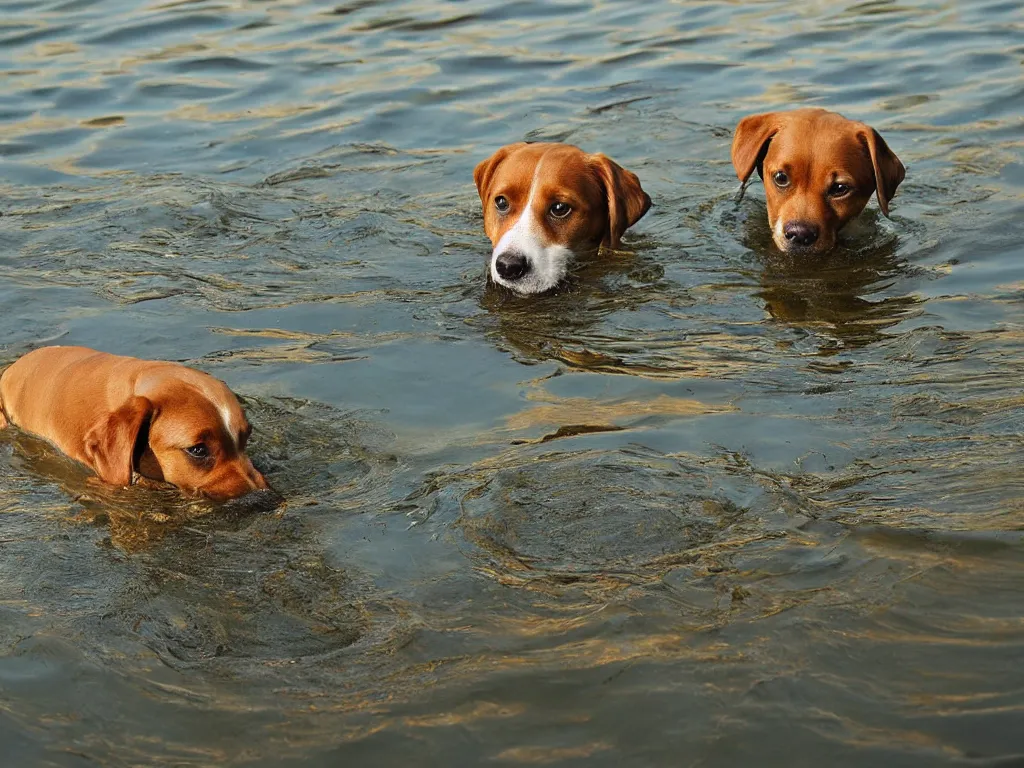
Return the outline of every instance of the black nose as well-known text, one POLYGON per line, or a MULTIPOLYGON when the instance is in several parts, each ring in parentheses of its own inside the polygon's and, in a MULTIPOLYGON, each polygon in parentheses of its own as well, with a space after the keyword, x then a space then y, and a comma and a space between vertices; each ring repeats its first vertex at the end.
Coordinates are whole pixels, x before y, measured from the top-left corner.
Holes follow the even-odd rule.
POLYGON ((797 221, 795 222, 789 222, 784 225, 783 232, 786 240, 800 246, 809 246, 815 243, 819 236, 819 231, 818 227, 807 223, 797 221))
POLYGON ((508 280, 515 280, 520 278, 528 272, 529 267, 527 258, 523 254, 513 251, 503 253, 496 258, 495 266, 498 274, 501 278, 508 280))

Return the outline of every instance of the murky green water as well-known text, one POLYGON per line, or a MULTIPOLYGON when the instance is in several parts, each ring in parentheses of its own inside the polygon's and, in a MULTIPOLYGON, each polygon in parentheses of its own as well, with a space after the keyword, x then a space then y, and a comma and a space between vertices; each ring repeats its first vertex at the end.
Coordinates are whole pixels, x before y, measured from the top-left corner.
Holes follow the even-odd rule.
POLYGON ((51 340, 189 362, 225 379, 248 400, 256 461, 290 501, 278 514, 211 514, 151 491, 103 495, 78 469, 27 437, 0 435, 0 743, 8 766, 660 765, 1024 766, 1024 77, 1024 18, 1018 2, 493 2, 2 0, 0 13, 0 364, 51 340), (486 241, 470 172, 497 145, 524 138, 564 140, 607 153, 639 174, 656 205, 627 239, 636 257, 593 264, 562 294, 521 301, 485 288, 486 241), (799 105, 826 105, 876 125, 910 170, 886 221, 873 203, 835 256, 811 264, 774 255, 757 187, 739 205, 728 150, 732 126, 746 112, 799 105))

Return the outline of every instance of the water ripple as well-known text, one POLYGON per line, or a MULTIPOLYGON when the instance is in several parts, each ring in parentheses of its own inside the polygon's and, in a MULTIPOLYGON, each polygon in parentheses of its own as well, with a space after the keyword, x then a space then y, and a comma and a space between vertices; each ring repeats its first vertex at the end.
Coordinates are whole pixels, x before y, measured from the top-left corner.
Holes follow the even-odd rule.
POLYGON ((202 366, 241 392, 255 427, 253 455, 288 502, 274 512, 216 513, 164 489, 103 490, 46 445, 7 431, 0 438, 0 732, 12 764, 336 765, 341 762, 530 763, 756 765, 804 759, 831 765, 1010 765, 1020 761, 1022 525, 1022 164, 1019 6, 1006 0, 825 2, 517 2, 420 0, 297 2, 35 0, 5 4, 0 22, 0 365, 40 343, 79 343, 202 366), (488 251, 471 169, 497 146, 520 139, 572 141, 638 172, 656 204, 615 253, 582 266, 556 294, 525 301, 484 284, 488 251), (773 250, 758 183, 740 200, 728 154, 732 127, 744 113, 804 105, 831 107, 876 125, 909 168, 887 220, 872 203, 828 260, 785 259, 773 250))

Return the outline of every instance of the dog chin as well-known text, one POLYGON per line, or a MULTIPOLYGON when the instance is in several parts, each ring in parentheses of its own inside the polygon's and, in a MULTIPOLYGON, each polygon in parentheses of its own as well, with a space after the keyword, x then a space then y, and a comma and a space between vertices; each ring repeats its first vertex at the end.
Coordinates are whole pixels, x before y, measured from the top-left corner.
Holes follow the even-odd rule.
POLYGON ((804 246, 792 243, 784 238, 780 240, 772 237, 779 251, 783 253, 796 256, 799 255, 821 255, 829 252, 835 247, 836 241, 829 242, 819 241, 810 246, 804 246))

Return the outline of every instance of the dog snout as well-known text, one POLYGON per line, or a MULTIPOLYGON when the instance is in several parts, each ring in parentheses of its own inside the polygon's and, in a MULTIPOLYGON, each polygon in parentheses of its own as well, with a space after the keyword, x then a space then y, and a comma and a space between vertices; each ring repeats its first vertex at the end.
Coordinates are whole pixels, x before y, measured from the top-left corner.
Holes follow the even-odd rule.
POLYGON ((517 251, 507 251, 497 256, 495 263, 495 268, 497 273, 502 279, 511 281, 519 279, 525 275, 529 270, 529 263, 527 257, 523 254, 517 251))
POLYGON ((814 245, 818 240, 820 231, 818 227, 812 224, 800 221, 792 221, 785 224, 783 228, 783 234, 787 242, 796 246, 807 247, 814 245))
POLYGON ((261 472, 254 467, 249 459, 243 456, 240 461, 226 464, 205 483, 197 489, 205 497, 215 502, 222 503, 256 492, 272 491, 266 479, 261 472))

